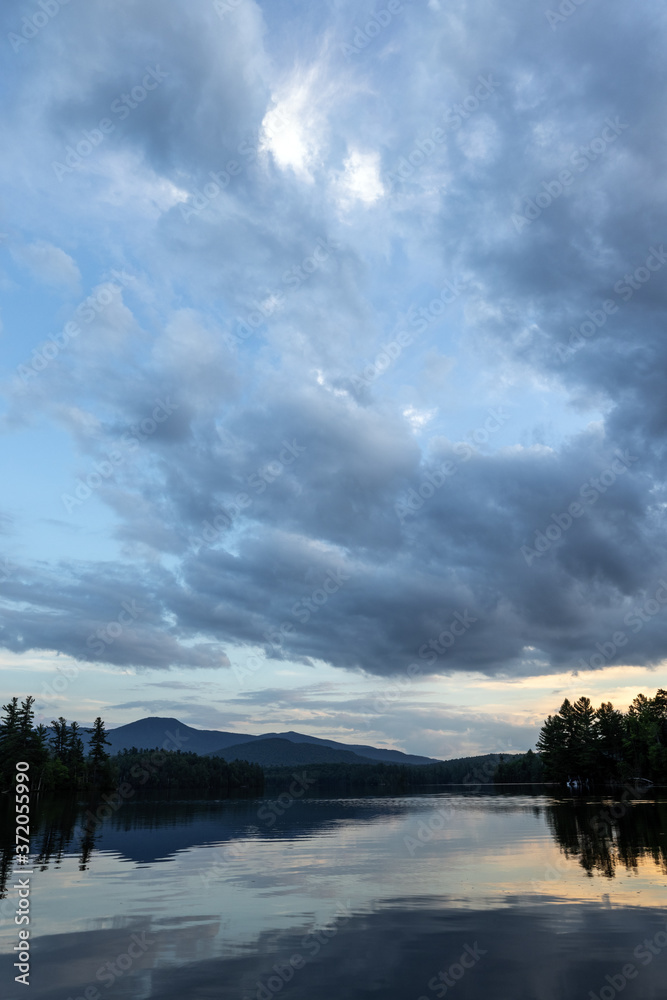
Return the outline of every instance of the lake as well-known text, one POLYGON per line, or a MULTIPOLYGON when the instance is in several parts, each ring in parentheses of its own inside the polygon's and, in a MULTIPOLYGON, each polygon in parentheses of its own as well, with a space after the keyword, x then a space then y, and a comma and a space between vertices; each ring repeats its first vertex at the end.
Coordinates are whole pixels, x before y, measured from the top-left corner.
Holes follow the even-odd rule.
MULTIPOLYGON (((217 998, 339 1000, 343 998, 509 1000, 663 998, 667 996, 667 799, 639 792, 624 804, 596 796, 564 798, 541 794, 441 792, 421 795, 347 798, 312 798, 298 785, 273 800, 129 801, 85 830, 85 808, 33 803, 32 873, 30 877, 30 987, 15 982, 13 947, 18 943, 16 877, 24 877, 6 841, 3 872, 7 887, 0 909, 0 995, 10 1000, 26 996, 36 1000, 123 998, 130 1000, 213 1000, 217 998)), ((11 812, 3 823, 6 838, 11 812)))

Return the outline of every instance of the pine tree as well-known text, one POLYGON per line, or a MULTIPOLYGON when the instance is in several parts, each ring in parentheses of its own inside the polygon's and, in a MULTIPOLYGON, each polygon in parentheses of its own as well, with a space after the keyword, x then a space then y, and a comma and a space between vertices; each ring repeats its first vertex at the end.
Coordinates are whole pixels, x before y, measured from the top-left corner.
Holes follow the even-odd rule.
POLYGON ((89 747, 89 758, 92 768, 92 780, 95 782, 108 777, 108 767, 107 763, 110 755, 104 750, 105 745, 110 745, 107 739, 103 721, 100 716, 94 720, 93 728, 86 731, 90 734, 89 747))
POLYGON ((39 724, 34 730, 32 735, 33 743, 32 752, 32 764, 36 768, 37 773, 33 782, 33 790, 37 792, 41 790, 43 780, 47 764, 49 760, 48 737, 48 730, 45 725, 39 724))
POLYGON ((20 742, 22 747, 27 750, 30 746, 33 729, 34 712, 33 707, 35 700, 33 696, 28 696, 23 701, 17 715, 20 742))
POLYGON ((641 693, 634 699, 626 717, 626 729, 625 748, 627 761, 626 770, 626 777, 639 777, 661 782, 667 778, 667 691, 659 689, 651 700, 641 693))
POLYGON ((596 780, 612 780, 642 778, 661 784, 667 780, 667 690, 659 689, 653 699, 638 693, 625 715, 606 702, 594 710, 589 699, 581 696, 573 705, 566 698, 556 716, 549 716, 543 726, 536 745, 548 777, 563 782, 569 777, 596 780))
POLYGON ((66 718, 60 716, 58 720, 52 720, 51 724, 54 731, 52 742, 53 753, 57 760, 65 764, 67 753, 68 729, 66 718))
POLYGON ((14 697, 8 704, 1 706, 5 716, 0 722, 0 772, 3 784, 9 780, 14 770, 16 762, 20 759, 19 753, 20 747, 20 710, 18 706, 18 698, 14 697))
POLYGON ((596 779, 600 768, 599 761, 599 727, 595 712, 588 697, 582 697, 573 704, 565 698, 556 717, 549 716, 541 730, 536 746, 538 751, 542 757, 547 775, 554 780, 564 781, 570 778, 596 779))
POLYGON ((625 726, 623 713, 613 708, 611 701, 600 705, 596 712, 599 732, 599 749, 603 776, 620 777, 620 768, 623 757, 623 743, 625 735, 625 726))
POLYGON ((76 783, 83 772, 85 764, 84 744, 80 734, 80 727, 78 723, 73 721, 70 726, 66 741, 66 762, 72 774, 74 780, 76 783))
POLYGON ((573 729, 571 743, 571 750, 576 762, 575 774, 584 778, 596 779, 600 767, 599 740, 600 736, 597 716, 589 698, 585 696, 578 699, 572 707, 573 729))
POLYGON ((566 742, 566 729, 565 720, 562 714, 563 707, 558 715, 548 717, 542 727, 536 744, 536 748, 542 759, 545 770, 545 774, 548 779, 559 781, 566 779, 568 775, 569 763, 566 742))

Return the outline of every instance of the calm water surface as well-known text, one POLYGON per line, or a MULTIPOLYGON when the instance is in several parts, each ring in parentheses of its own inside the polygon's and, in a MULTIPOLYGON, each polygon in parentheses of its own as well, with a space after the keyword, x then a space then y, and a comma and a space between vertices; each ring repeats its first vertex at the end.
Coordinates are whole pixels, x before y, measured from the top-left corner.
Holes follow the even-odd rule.
POLYGON ((667 998, 667 801, 639 799, 622 808, 600 798, 558 800, 548 796, 448 794, 383 798, 282 799, 284 811, 269 800, 126 803, 92 837, 83 838, 82 811, 42 809, 35 813, 31 886, 31 968, 29 989, 14 982, 12 948, 18 941, 13 866, 5 863, 6 891, 0 910, 0 997, 39 1000, 184 998, 188 1000, 289 998, 415 1000, 450 996, 458 1000, 550 1000, 554 998, 667 998))

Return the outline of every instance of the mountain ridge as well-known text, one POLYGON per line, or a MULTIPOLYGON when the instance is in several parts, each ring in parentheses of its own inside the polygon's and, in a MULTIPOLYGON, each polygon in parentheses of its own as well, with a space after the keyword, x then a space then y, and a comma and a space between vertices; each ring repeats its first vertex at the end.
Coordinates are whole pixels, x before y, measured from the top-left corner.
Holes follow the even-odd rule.
MULTIPOLYGON (((361 763, 380 762, 416 765, 434 764, 439 759, 415 755, 392 749, 355 744, 347 744, 292 731, 279 733, 247 734, 213 730, 197 730, 174 718, 164 717, 147 717, 106 731, 110 752, 115 753, 134 747, 143 750, 159 748, 168 750, 172 749, 224 756, 224 751, 230 747, 236 754, 242 745, 251 745, 259 741, 282 741, 296 745, 308 744, 314 747, 327 748, 343 754, 350 754, 361 763)), ((311 757, 312 761, 320 755, 315 753, 311 757)), ((351 760, 345 756, 340 762, 351 760)))
POLYGON ((376 764, 380 761, 358 755, 351 751, 347 751, 305 742, 296 742, 279 738, 267 738, 239 744, 225 748, 210 755, 223 757, 226 761, 241 760, 264 766, 294 766, 324 764, 376 764))

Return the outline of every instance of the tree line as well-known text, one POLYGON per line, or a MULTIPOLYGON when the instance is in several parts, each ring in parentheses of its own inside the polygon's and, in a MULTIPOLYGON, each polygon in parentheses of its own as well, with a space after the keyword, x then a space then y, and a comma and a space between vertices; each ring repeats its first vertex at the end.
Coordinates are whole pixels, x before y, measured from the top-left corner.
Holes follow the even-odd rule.
POLYGON ((594 783, 621 782, 645 779, 657 784, 667 784, 667 690, 659 689, 653 699, 639 693, 625 713, 614 708, 611 702, 602 703, 596 710, 588 697, 581 697, 573 703, 566 698, 556 715, 546 718, 535 746, 543 764, 545 780, 562 782, 575 781, 594 783))
MULTIPOLYGON (((424 765, 409 765, 380 762, 376 763, 325 763, 307 764, 305 772, 315 792, 400 793, 415 789, 451 784, 463 784, 475 789, 492 785, 498 764, 503 759, 501 754, 489 754, 481 756, 461 758, 424 765)), ((294 767, 265 765, 264 770, 268 794, 273 794, 292 780, 294 767)))
POLYGON ((64 717, 52 721, 52 732, 44 724, 34 725, 34 697, 28 696, 20 704, 16 696, 2 708, 3 715, 0 721, 0 783, 5 790, 13 783, 16 763, 23 760, 30 765, 31 787, 36 791, 71 787, 75 788, 105 783, 110 777, 109 762, 110 756, 104 747, 108 744, 103 720, 98 716, 91 729, 82 730, 76 721, 69 724, 64 717), (83 734, 88 736, 86 749, 83 734))
POLYGON ((145 752, 134 747, 129 750, 124 750, 111 759, 114 786, 121 787, 126 783, 137 789, 158 790, 196 789, 226 796, 246 790, 257 794, 264 790, 264 772, 260 765, 240 760, 226 761, 220 756, 203 756, 193 752, 156 750, 145 752))
POLYGON ((133 748, 111 756, 105 747, 110 746, 102 717, 96 719, 91 729, 82 729, 77 722, 69 723, 62 717, 52 721, 50 729, 43 724, 34 725, 34 698, 29 696, 21 702, 15 697, 1 709, 3 715, 0 719, 0 788, 7 791, 14 782, 16 763, 23 760, 30 765, 31 787, 33 791, 94 790, 111 790, 127 783, 137 790, 193 789, 213 792, 225 796, 244 789, 262 792, 264 777, 261 766, 243 761, 226 762, 222 757, 201 756, 192 752, 153 750, 143 751, 133 748))
POLYGON ((545 774, 544 763, 541 755, 530 750, 525 754, 523 754, 501 759, 494 773, 493 779, 496 784, 511 783, 539 783, 545 781, 545 774))

